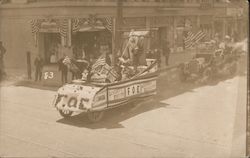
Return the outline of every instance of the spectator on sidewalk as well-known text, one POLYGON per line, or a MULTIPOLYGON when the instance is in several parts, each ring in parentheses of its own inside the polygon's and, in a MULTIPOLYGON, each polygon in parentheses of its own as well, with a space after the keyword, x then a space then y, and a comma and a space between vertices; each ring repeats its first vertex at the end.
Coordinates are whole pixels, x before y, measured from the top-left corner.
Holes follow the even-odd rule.
POLYGON ((169 64, 169 58, 170 52, 169 41, 168 43, 165 39, 163 43, 162 49, 163 53, 162 51, 163 55, 164 57, 165 55, 165 65, 168 66, 169 64))
POLYGON ((161 54, 160 50, 156 48, 155 50, 154 48, 154 59, 156 59, 158 63, 158 66, 161 67, 161 54))
POLYGON ((220 49, 223 49, 223 54, 225 55, 230 53, 232 49, 232 46, 230 45, 232 45, 230 36, 226 35, 224 39, 225 40, 221 42, 219 46, 220 49))
POLYGON ((59 69, 60 72, 61 70, 61 80, 63 84, 68 82, 67 81, 68 68, 63 62, 66 56, 65 53, 62 58, 58 61, 59 69))
POLYGON ((215 45, 216 49, 220 48, 219 47, 220 41, 219 34, 217 32, 214 37, 215 45))
POLYGON ((43 60, 40 54, 36 57, 36 58, 34 62, 35 68, 35 81, 39 81, 37 80, 41 81, 42 73, 43 64, 43 60))
POLYGON ((52 53, 50 57, 50 63, 56 63, 56 57, 55 53, 52 53))
POLYGON ((137 45, 138 47, 138 64, 141 65, 147 65, 146 58, 145 49, 144 51, 144 46, 145 40, 143 36, 142 36, 140 37, 139 37, 137 45))
POLYGON ((4 47, 2 43, 2 41, 0 41, 0 76, 3 77, 1 76, 5 75, 4 64, 4 54, 6 53, 6 49, 4 47))
POLYGON ((151 59, 155 58, 154 57, 154 51, 153 50, 149 50, 146 54, 146 58, 151 59))

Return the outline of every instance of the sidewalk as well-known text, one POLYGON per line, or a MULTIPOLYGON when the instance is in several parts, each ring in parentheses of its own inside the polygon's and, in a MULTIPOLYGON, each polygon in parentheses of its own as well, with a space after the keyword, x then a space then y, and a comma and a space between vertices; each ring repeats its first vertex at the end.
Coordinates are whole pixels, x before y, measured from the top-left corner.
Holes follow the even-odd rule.
POLYGON ((6 86, 11 85, 19 81, 26 80, 28 80, 27 75, 27 70, 25 69, 11 68, 6 69, 5 71, 7 75, 1 82, 0 80, 0 86, 6 86))

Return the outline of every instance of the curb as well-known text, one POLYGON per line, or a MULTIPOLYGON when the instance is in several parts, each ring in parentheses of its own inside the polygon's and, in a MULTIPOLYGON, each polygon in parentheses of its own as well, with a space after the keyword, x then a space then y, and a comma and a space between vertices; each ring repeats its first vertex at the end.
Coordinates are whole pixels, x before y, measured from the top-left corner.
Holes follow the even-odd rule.
POLYGON ((19 86, 23 86, 33 88, 35 88, 47 90, 52 90, 57 89, 60 87, 58 86, 54 86, 50 85, 52 86, 43 85, 43 83, 41 82, 36 82, 32 80, 29 80, 25 79, 27 80, 22 80, 14 82, 12 85, 19 86))

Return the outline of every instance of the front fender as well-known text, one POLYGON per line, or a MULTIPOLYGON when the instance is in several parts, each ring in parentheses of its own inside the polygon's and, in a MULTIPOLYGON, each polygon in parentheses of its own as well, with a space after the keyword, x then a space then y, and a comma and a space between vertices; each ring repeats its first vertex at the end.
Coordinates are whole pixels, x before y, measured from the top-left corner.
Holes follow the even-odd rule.
POLYGON ((57 109, 75 111, 75 112, 80 111, 87 111, 91 109, 94 101, 94 98, 96 94, 100 89, 100 87, 91 86, 87 86, 74 84, 67 84, 58 89, 56 98, 54 102, 54 105, 57 109))

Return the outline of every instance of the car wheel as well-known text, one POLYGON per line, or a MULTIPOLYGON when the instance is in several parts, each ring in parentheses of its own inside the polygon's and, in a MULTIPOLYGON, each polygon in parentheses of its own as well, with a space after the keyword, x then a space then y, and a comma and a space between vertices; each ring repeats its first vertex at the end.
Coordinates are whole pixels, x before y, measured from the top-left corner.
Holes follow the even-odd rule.
POLYGON ((67 118, 71 116, 73 112, 74 111, 66 110, 62 110, 60 109, 59 111, 60 115, 64 117, 65 118, 67 118))

